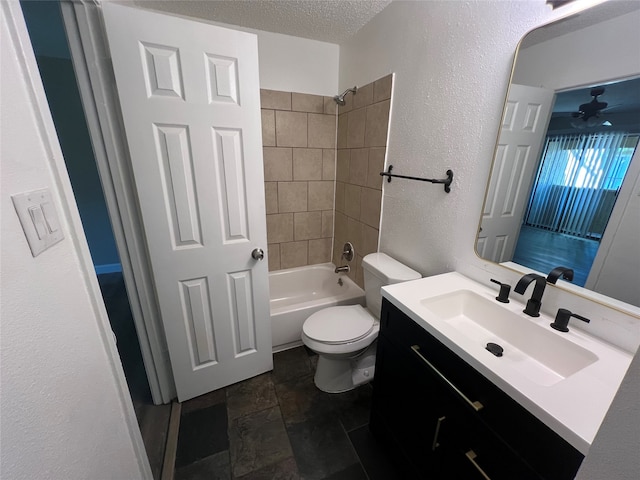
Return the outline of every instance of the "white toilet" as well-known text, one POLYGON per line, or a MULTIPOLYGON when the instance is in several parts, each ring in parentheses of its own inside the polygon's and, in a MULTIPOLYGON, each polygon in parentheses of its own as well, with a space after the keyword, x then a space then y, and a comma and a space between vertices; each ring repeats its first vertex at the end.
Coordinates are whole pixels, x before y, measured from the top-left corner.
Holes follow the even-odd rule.
POLYGON ((338 393, 350 390, 371 380, 374 374, 376 345, 375 341, 378 335, 382 298, 380 290, 382 286, 421 278, 420 274, 383 253, 373 253, 364 257, 362 262, 366 299, 366 309, 360 305, 338 306, 326 308, 315 313, 308 317, 303 326, 302 342, 319 355, 314 381, 320 390, 330 393, 338 393))

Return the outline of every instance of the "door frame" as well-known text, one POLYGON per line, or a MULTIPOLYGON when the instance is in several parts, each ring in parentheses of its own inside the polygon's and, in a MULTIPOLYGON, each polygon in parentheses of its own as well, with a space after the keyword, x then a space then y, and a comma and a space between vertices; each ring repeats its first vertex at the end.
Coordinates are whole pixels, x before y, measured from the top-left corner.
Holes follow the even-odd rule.
POLYGON ((115 79, 106 38, 100 3, 92 0, 61 0, 60 5, 70 50, 100 178, 122 266, 123 274, 149 385, 154 404, 168 403, 176 397, 176 390, 151 272, 141 216, 137 203, 124 127, 115 87, 115 79))
POLYGON ((603 235, 586 282, 584 287, 597 291, 599 279, 606 262, 608 254, 627 209, 640 183, 640 144, 638 144, 627 171, 622 188, 620 190, 603 235))
POLYGON ((95 321, 114 381, 121 408, 116 414, 121 414, 129 434, 131 442, 130 446, 137 460, 141 479, 153 480, 153 477, 144 444, 115 342, 96 276, 92 260, 62 154, 30 39, 19 2, 15 1, 0 2, 0 13, 6 20, 12 45, 8 48, 14 49, 17 59, 30 100, 30 105, 26 107, 28 114, 33 113, 37 129, 33 134, 38 138, 47 154, 47 162, 62 202, 60 206, 68 222, 70 236, 69 240, 77 254, 78 268, 85 281, 88 296, 95 314, 95 321))

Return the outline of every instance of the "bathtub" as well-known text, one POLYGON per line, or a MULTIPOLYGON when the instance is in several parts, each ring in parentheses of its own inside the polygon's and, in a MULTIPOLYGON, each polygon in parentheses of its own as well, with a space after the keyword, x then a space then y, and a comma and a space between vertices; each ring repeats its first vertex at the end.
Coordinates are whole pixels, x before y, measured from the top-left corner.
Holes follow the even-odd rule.
POLYGON ((270 298, 270 315, 272 327, 272 337, 273 353, 302 345, 301 337, 303 324, 308 317, 319 310, 330 306, 360 304, 365 306, 365 292, 344 274, 338 274, 334 272, 335 266, 331 263, 327 263, 269 272, 270 298), (337 282, 342 279, 342 286, 337 282))

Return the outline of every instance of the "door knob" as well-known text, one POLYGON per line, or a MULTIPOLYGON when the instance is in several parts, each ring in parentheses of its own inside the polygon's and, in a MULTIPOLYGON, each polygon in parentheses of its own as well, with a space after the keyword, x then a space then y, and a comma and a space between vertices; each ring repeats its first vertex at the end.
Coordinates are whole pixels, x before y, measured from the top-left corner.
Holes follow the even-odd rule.
POLYGON ((251 255, 254 260, 263 260, 264 256, 264 251, 260 248, 256 248, 252 251, 251 255))

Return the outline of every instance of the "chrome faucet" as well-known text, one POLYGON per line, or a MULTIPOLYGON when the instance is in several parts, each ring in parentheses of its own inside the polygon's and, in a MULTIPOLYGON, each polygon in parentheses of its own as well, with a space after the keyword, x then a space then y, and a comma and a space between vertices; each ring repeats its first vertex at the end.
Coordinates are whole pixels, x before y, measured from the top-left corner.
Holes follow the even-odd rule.
POLYGON ((522 311, 526 314, 533 317, 538 317, 541 305, 542 298, 546 284, 546 279, 542 276, 534 273, 530 273, 525 275, 519 280, 514 289, 515 293, 524 294, 528 285, 534 281, 536 282, 531 298, 526 302, 526 308, 522 311))
POLYGON ((350 271, 350 267, 349 265, 345 265, 343 266, 339 266, 335 268, 334 272, 337 273, 349 273, 350 271))
POLYGON ((548 275, 546 281, 550 284, 556 284, 556 281, 560 278, 570 281, 572 281, 574 276, 574 271, 568 267, 564 267, 560 266, 553 269, 548 275))

